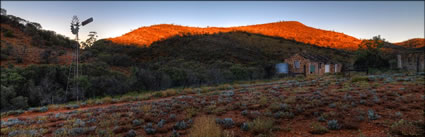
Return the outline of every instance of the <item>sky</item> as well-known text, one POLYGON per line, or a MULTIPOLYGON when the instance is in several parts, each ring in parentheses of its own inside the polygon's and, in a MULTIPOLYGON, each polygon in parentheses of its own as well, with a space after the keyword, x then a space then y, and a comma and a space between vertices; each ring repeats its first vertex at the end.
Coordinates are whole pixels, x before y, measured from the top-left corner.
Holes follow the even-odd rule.
POLYGON ((337 1, 318 1, 314 2, 310 1, 299 2, 291 1, 268 1, 264 2, 256 1, 182 1, 178 2, 162 1, 128 1, 124 2, 120 1, 30 1, 1 1, 1 8, 6 9, 8 14, 14 15, 30 21, 40 23, 45 30, 52 30, 63 35, 74 38, 70 30, 70 24, 73 15, 77 15, 81 21, 93 17, 94 21, 80 29, 80 39, 86 39, 89 31, 96 31, 101 38, 117 37, 143 26, 148 26, 156 24, 173 24, 198 27, 205 27, 209 26, 222 27, 238 26, 267 23, 281 21, 298 21, 306 25, 311 27, 339 32, 361 39, 368 39, 378 35, 390 42, 398 42, 413 38, 424 38, 424 1, 410 1, 406 2, 398 1, 375 2, 369 1, 351 1, 347 2, 337 1))

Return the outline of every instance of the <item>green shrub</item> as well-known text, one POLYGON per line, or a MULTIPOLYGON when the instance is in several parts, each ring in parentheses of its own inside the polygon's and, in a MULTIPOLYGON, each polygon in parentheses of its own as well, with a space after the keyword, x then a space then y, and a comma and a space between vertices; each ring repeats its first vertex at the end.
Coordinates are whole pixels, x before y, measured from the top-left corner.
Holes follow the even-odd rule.
POLYGON ((311 130, 309 132, 313 134, 324 134, 329 132, 327 128, 326 127, 321 125, 320 123, 314 122, 311 124, 311 130))
POLYGON ((364 76, 354 76, 353 78, 352 76, 351 82, 357 82, 364 81, 368 81, 368 77, 364 76))
POLYGON ((256 134, 266 134, 270 132, 273 127, 274 121, 273 119, 264 117, 259 117, 252 121, 248 124, 250 128, 250 130, 256 134))
POLYGON ((423 127, 421 128, 420 126, 416 125, 412 122, 410 122, 402 119, 398 121, 393 123, 390 128, 390 131, 394 134, 406 136, 422 136, 424 133, 423 127))
POLYGON ((5 37, 15 37, 15 36, 12 31, 8 30, 6 30, 6 32, 4 34, 5 37))

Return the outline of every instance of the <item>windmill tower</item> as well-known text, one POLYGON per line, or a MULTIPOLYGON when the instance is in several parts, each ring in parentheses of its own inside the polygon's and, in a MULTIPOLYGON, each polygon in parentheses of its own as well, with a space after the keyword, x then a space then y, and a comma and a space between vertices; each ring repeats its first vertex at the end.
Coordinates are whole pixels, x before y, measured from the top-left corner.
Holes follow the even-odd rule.
MULTIPOLYGON (((74 46, 71 47, 75 47, 74 53, 73 55, 73 59, 72 59, 69 67, 69 71, 67 80, 67 84, 65 92, 66 97, 68 94, 68 89, 72 88, 69 86, 70 80, 70 78, 74 78, 74 79, 78 80, 79 74, 79 50, 81 46, 80 45, 78 41, 79 41, 78 35, 80 26, 84 26, 92 22, 94 18, 90 18, 84 21, 80 24, 79 20, 77 16, 73 16, 71 23, 71 32, 76 36, 75 39, 77 42, 78 43, 74 46)), ((77 101, 79 101, 79 95, 80 97, 79 88, 78 82, 76 82, 73 88, 76 89, 77 95, 77 101)))

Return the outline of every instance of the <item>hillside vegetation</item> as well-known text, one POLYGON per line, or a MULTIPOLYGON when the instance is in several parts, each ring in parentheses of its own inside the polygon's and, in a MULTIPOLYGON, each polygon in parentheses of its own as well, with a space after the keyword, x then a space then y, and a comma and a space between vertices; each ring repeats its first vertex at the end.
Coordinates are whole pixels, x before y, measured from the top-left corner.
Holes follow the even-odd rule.
POLYGON ((72 59, 72 45, 76 45, 76 42, 62 35, 57 34, 53 31, 43 30, 40 24, 35 22, 31 22, 16 16, 10 15, 1 15, 1 36, 0 34, 1 42, 1 66, 15 65, 20 66, 25 66, 33 64, 65 64, 72 59))
POLYGON ((396 43, 393 44, 397 45, 409 48, 420 48, 425 47, 425 39, 423 38, 413 38, 415 39, 410 39, 402 42, 396 43))
POLYGON ((120 44, 133 45, 146 46, 150 46, 154 42, 162 39, 166 39, 173 36, 177 35, 181 35, 189 33, 192 34, 212 34, 220 32, 240 31, 278 37, 294 40, 305 43, 317 45, 323 47, 327 47, 339 49, 353 50, 357 49, 359 43, 360 44, 361 40, 355 38, 341 33, 313 28, 296 21, 284 21, 280 22, 270 23, 264 24, 254 25, 235 27, 209 27, 205 28, 195 27, 191 27, 176 25, 165 24, 149 26, 150 27, 142 27, 138 29, 123 35, 119 37, 108 39, 114 42, 120 44))
POLYGON ((48 65, 35 65, 24 68, 2 68, 2 88, 7 89, 9 98, 3 98, 4 104, 12 104, 2 106, 2 110, 19 109, 55 103, 64 103, 78 99, 86 99, 96 97, 119 95, 133 91, 158 90, 175 87, 198 87, 204 85, 213 85, 236 81, 262 79, 268 79, 275 76, 274 64, 298 52, 309 52, 330 57, 338 61, 347 62, 351 59, 352 53, 335 49, 319 47, 277 37, 272 37, 244 32, 229 32, 209 35, 191 35, 177 36, 153 43, 150 47, 129 46, 116 44, 107 40, 99 40, 92 46, 82 50, 80 57, 83 63, 80 67, 81 75, 79 79, 71 78, 69 83, 67 83, 68 73, 68 66, 48 65), (77 83, 81 86, 78 93, 75 88, 66 89, 67 84, 71 87, 77 83), (13 98, 18 98, 22 104, 17 103, 13 98))

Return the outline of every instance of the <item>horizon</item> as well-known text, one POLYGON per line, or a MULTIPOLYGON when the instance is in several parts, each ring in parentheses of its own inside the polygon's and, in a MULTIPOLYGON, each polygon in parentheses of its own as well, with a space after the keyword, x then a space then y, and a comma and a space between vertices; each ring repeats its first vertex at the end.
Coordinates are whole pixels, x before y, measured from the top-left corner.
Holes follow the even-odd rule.
POLYGON ((157 2, 87 2, 66 1, 56 2, 21 2, 1 1, 2 7, 7 10, 7 14, 11 14, 42 25, 43 29, 52 30, 73 39, 74 37, 69 30, 69 24, 73 15, 77 15, 81 21, 93 16, 94 21, 90 24, 81 28, 80 39, 85 40, 89 31, 95 31, 99 34, 99 39, 117 37, 142 27, 163 24, 171 24, 194 27, 224 27, 243 26, 276 22, 283 21, 297 21, 307 26, 319 29, 339 32, 360 39, 368 39, 378 35, 390 42, 400 42, 414 38, 424 38, 424 1, 394 2, 289 2, 285 1, 249 2, 228 2, 224 1, 220 2, 213 1, 203 2, 157 2))

